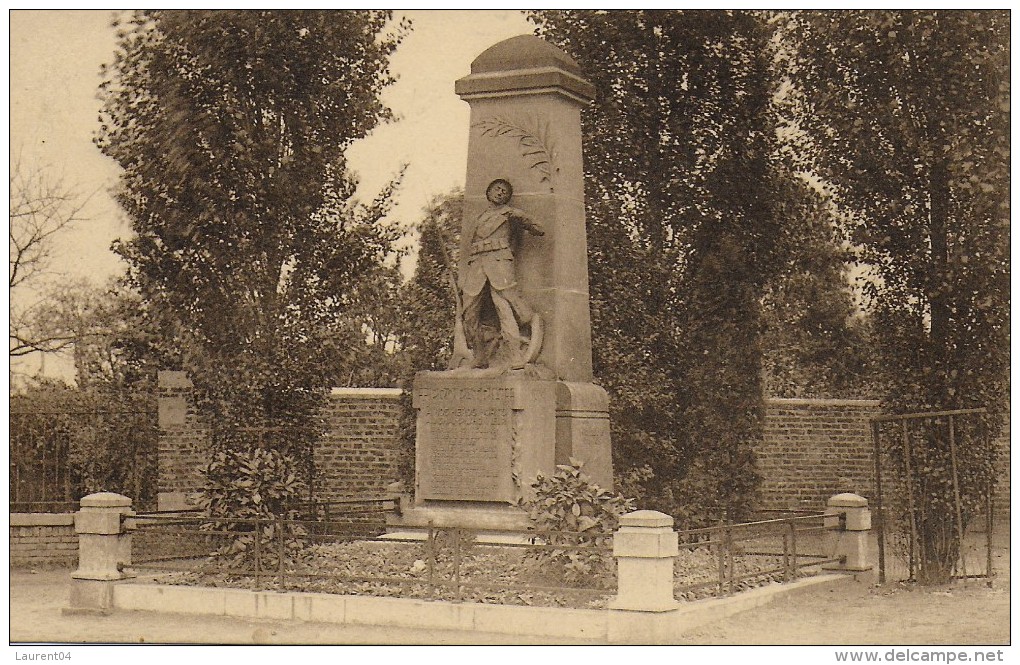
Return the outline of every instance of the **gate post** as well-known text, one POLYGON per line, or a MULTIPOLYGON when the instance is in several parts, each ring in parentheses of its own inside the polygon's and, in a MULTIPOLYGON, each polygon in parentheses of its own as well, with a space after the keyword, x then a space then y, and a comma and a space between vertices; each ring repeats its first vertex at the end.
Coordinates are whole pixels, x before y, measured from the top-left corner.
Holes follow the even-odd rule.
POLYGON ((75 529, 79 539, 79 567, 71 576, 69 606, 62 611, 66 614, 97 613, 106 614, 113 608, 113 585, 118 581, 131 577, 123 572, 123 568, 131 562, 131 537, 122 518, 133 514, 130 498, 114 493, 105 492, 88 495, 80 500, 80 509, 75 515, 75 529))
POLYGON ((618 589, 616 598, 609 604, 612 609, 648 612, 664 612, 678 608, 678 604, 673 596, 673 574, 674 560, 678 553, 678 534, 672 530, 674 521, 671 516, 655 511, 641 510, 621 516, 619 521, 620 527, 613 535, 613 554, 618 564, 618 589))
POLYGON ((830 550, 834 558, 838 557, 841 561, 822 565, 824 569, 859 572, 872 569, 868 555, 868 538, 871 527, 871 515, 866 497, 851 493, 842 493, 827 499, 824 522, 826 528, 831 530, 834 536, 830 550))

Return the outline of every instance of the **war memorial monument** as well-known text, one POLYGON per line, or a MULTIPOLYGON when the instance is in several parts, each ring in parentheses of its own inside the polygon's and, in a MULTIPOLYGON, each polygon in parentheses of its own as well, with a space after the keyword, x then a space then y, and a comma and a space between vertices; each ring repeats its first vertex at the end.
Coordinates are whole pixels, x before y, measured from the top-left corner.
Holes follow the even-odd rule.
POLYGON ((594 90, 570 56, 536 36, 524 35, 505 40, 487 49, 472 62, 470 75, 456 81, 456 93, 471 106, 463 220, 459 246, 457 310, 453 356, 448 371, 417 373, 412 398, 417 414, 414 504, 399 520, 403 526, 456 526, 479 529, 526 528, 526 514, 515 504, 528 496, 538 474, 551 475, 557 465, 578 459, 591 479, 607 489, 613 485, 607 392, 593 383, 580 112, 594 97, 594 90))

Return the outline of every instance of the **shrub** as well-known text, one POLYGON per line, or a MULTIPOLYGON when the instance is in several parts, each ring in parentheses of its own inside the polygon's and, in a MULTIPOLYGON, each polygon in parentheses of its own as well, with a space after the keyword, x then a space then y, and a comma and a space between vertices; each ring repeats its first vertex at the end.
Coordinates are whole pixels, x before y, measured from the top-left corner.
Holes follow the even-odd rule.
MULTIPOLYGON (((232 533, 229 542, 213 551, 212 556, 224 559, 238 567, 254 565, 256 525, 248 520, 266 520, 259 527, 260 567, 277 567, 280 536, 275 518, 295 519, 298 515, 287 506, 302 489, 292 456, 276 450, 253 447, 245 450, 221 450, 214 453, 210 462, 204 470, 205 482, 202 492, 196 498, 200 507, 205 510, 209 517, 218 519, 203 524, 204 531, 232 533)), ((290 538, 285 541, 285 547, 294 550, 300 549, 300 542, 292 536, 303 535, 296 532, 298 526, 292 525, 290 538)))
POLYGON ((635 509, 633 500, 611 493, 595 484, 582 470, 583 463, 571 459, 569 465, 558 465, 555 473, 550 478, 539 474, 533 486, 535 494, 534 500, 522 502, 537 530, 551 532, 541 539, 548 544, 563 546, 563 549, 534 550, 531 558, 546 569, 554 571, 567 583, 575 585, 592 584, 603 586, 612 578, 613 558, 604 548, 611 543, 611 535, 618 525, 620 516, 635 509), (599 549, 567 549, 568 546, 590 547, 599 549))

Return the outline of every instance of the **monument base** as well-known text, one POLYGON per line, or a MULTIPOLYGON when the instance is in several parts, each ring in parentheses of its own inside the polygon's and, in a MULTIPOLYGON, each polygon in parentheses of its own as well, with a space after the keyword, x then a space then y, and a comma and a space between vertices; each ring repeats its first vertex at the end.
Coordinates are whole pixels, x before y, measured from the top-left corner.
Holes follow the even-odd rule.
POLYGON ((407 508, 399 516, 391 515, 387 518, 387 530, 391 532, 402 532, 407 531, 424 533, 430 526, 434 528, 444 528, 457 527, 479 532, 521 531, 529 528, 531 524, 526 512, 512 505, 496 503, 433 501, 407 508))
POLYGON ((514 505, 533 496, 532 486, 539 474, 548 476, 554 471, 556 438, 556 382, 511 374, 494 377, 472 377, 450 372, 421 372, 414 380, 413 404, 417 411, 415 505, 422 506, 429 502, 514 505))
POLYGON ((392 521, 391 527, 461 527, 479 530, 528 528, 528 517, 517 505, 534 497, 534 484, 539 475, 551 477, 557 464, 569 464, 572 459, 583 463, 584 472, 601 487, 611 491, 613 483, 608 406, 608 397, 604 389, 592 383, 553 381, 512 373, 497 376, 452 372, 421 372, 415 377, 413 399, 417 414, 416 457, 414 504, 392 521))
POLYGON ((573 459, 583 463, 583 472, 602 488, 612 492, 613 478, 608 395, 604 389, 592 383, 570 382, 559 381, 556 385, 556 438, 555 465, 567 465, 573 459))

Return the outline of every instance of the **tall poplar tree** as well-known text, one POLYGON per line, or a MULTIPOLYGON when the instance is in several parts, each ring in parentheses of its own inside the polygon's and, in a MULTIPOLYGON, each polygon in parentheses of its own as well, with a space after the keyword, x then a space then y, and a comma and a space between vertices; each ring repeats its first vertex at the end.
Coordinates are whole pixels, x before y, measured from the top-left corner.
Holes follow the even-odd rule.
MULTIPOLYGON (((143 10, 117 25, 120 46, 100 88, 103 101, 97 145, 123 168, 118 200, 130 219, 133 234, 115 248, 129 265, 129 275, 168 344, 179 346, 183 367, 194 381, 201 411, 219 427, 285 427, 296 431, 308 425, 358 335, 337 329, 350 303, 352 284, 381 260, 393 236, 379 225, 393 187, 387 187, 374 202, 363 206, 353 199, 356 181, 347 169, 346 148, 391 117, 378 95, 393 80, 387 62, 407 26, 388 29, 389 11, 169 11, 143 10)), ((250 447, 253 436, 229 441, 227 449, 250 447)))
MULTIPOLYGON (((988 407, 987 432, 999 432, 1008 409, 1009 363, 1009 13, 1005 11, 849 11, 796 13, 789 26, 799 51, 799 65, 790 71, 805 101, 800 125, 811 140, 806 161, 829 183, 845 213, 858 258, 875 276, 867 291, 874 314, 875 344, 886 378, 885 408, 898 413, 988 407)), ((918 503, 926 507, 918 519, 923 581, 941 583, 949 577, 959 548, 946 426, 925 433, 926 460, 916 464, 918 503)), ((983 435, 959 433, 959 467, 964 521, 977 510, 993 470, 994 450, 983 435)))
POLYGON ((540 33, 574 57, 598 91, 593 105, 583 113, 586 188, 596 376, 611 391, 614 422, 614 459, 617 469, 633 472, 648 493, 658 492, 662 507, 692 518, 739 517, 749 509, 757 482, 753 449, 761 434, 764 406, 761 379, 761 302, 764 288, 784 259, 790 236, 783 208, 795 193, 778 152, 772 101, 777 83, 772 67, 772 29, 765 16, 754 12, 637 10, 633 11, 536 11, 532 15, 540 33))

